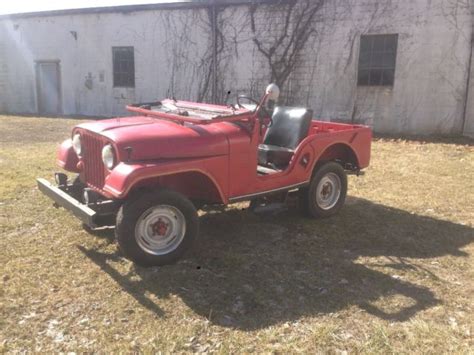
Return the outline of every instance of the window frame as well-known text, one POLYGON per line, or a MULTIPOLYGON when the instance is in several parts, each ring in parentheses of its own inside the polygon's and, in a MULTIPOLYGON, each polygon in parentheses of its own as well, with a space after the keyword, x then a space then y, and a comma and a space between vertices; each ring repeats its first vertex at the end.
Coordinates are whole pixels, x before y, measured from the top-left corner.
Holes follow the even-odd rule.
POLYGON ((113 88, 135 88, 135 65, 134 46, 112 46, 112 70, 113 88), (120 52, 130 51, 131 54, 131 58, 118 58, 120 52))
POLYGON ((398 42, 399 34, 368 34, 360 36, 358 65, 357 72, 357 86, 366 87, 374 86, 377 87, 393 87, 395 83, 396 63, 398 48, 398 42))

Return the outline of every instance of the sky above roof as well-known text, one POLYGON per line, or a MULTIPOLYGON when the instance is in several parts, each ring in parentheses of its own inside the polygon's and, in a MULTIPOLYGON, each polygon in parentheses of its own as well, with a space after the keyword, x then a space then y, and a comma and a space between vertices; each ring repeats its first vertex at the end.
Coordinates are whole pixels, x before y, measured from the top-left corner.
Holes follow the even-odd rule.
POLYGON ((146 0, 9 0, 2 0, 0 3, 0 15, 7 14, 42 11, 57 10, 82 8, 127 5, 143 4, 158 3, 163 3, 182 2, 182 0, 156 0, 152 1, 146 0))

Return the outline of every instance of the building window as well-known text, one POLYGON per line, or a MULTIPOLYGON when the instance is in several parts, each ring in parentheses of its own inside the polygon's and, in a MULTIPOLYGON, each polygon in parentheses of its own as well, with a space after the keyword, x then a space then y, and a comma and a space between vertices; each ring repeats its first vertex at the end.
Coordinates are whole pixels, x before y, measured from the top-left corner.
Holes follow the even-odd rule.
POLYGON ((134 47, 112 47, 113 59, 113 87, 135 87, 135 78, 134 55, 134 47))
POLYGON ((391 34, 389 35, 363 35, 360 39, 360 47, 358 73, 358 86, 393 86, 394 80, 398 38, 398 34, 391 34))

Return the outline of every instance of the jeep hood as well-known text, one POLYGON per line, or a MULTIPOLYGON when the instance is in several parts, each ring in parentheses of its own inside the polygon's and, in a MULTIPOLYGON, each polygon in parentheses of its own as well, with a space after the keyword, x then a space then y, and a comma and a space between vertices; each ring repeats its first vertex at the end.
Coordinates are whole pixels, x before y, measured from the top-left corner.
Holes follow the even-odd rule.
POLYGON ((218 129, 217 124, 201 125, 181 124, 164 120, 142 116, 135 116, 84 123, 76 128, 94 132, 103 136, 115 143, 120 158, 125 160, 128 155, 125 148, 132 148, 130 160, 147 160, 173 158, 187 158, 208 157, 228 154, 228 141, 226 135, 218 129))

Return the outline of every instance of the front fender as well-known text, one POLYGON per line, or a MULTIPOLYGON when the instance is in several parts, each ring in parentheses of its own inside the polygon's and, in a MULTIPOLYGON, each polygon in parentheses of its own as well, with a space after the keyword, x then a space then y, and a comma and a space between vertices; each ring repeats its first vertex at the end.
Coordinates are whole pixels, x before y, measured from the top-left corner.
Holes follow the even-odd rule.
POLYGON ((78 157, 73 148, 71 139, 66 139, 60 146, 57 153, 57 163, 59 166, 67 171, 78 173, 80 172, 77 166, 79 161, 78 157))
POLYGON ((133 163, 129 164, 121 162, 115 167, 107 177, 103 189, 106 193, 112 195, 114 198, 121 199, 125 198, 133 187, 145 180, 153 178, 157 178, 169 175, 190 172, 197 172, 206 176, 214 184, 217 191, 222 202, 226 203, 228 201, 227 196, 227 170, 222 168, 227 165, 227 156, 215 157, 203 159, 181 159, 177 161, 161 161, 142 163, 133 163))

